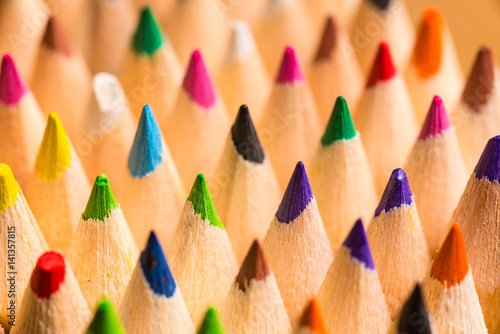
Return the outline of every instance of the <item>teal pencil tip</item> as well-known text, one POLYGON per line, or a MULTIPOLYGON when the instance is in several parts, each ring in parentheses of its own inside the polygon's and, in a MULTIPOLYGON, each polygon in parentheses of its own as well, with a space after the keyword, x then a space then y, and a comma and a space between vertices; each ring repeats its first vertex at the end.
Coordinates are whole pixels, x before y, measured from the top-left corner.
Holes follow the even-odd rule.
POLYGON ((197 332, 197 334, 223 334, 225 333, 223 329, 223 327, 215 309, 216 308, 210 307, 209 307, 203 320, 197 332))
POLYGON ((113 194, 106 175, 100 174, 96 179, 91 192, 86 208, 82 215, 83 219, 87 220, 90 219, 101 221, 110 215, 111 211, 118 208, 118 203, 117 203, 113 194))
POLYGON ((321 144, 326 147, 339 140, 347 140, 352 138, 356 136, 356 132, 354 126, 348 106, 346 100, 340 95, 337 99, 330 118, 325 131, 321 139, 321 144))
POLYGON ((150 8, 146 6, 142 11, 137 29, 133 37, 133 47, 136 52, 140 54, 145 53, 151 55, 156 51, 162 47, 163 43, 163 37, 161 31, 155 18, 150 8))
POLYGON ((194 210, 196 214, 200 215, 203 220, 207 220, 210 224, 210 225, 224 229, 216 210, 206 182, 205 178, 203 174, 198 174, 196 178, 188 198, 187 200, 192 203, 194 210))
POLYGON ((87 330, 86 334, 107 334, 111 333, 116 334, 126 334, 122 324, 111 302, 107 299, 103 298, 100 302, 93 319, 90 324, 87 330))

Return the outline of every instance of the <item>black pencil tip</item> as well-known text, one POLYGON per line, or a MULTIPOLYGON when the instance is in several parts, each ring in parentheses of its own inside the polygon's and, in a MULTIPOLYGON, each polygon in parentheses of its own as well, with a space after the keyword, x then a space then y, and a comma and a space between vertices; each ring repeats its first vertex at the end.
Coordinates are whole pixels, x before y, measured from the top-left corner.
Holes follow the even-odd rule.
POLYGON ((258 138, 247 106, 246 105, 242 105, 239 110, 235 121, 231 129, 232 139, 237 151, 245 160, 258 163, 262 163, 264 159, 264 153, 258 138))

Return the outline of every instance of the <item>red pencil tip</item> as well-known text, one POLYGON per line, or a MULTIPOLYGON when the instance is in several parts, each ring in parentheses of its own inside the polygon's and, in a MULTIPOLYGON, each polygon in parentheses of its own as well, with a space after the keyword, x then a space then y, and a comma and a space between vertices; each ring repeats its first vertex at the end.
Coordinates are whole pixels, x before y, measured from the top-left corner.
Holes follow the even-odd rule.
POLYGON ((41 299, 46 299, 59 290, 60 285, 63 283, 65 275, 65 262, 63 256, 56 252, 45 252, 38 260, 35 268, 31 277, 30 286, 34 293, 41 299))
POLYGON ((48 22, 47 25, 44 37, 43 38, 43 42, 46 46, 55 51, 61 52, 67 56, 71 56, 72 52, 70 45, 62 28, 58 21, 55 17, 51 17, 48 22))
POLYGON ((439 135, 450 127, 450 122, 446 112, 444 104, 442 100, 439 96, 434 96, 433 100, 430 107, 418 138, 420 140, 422 140, 439 135))
POLYGON ((210 108, 215 102, 216 97, 215 90, 206 68, 200 50, 195 50, 192 54, 183 82, 183 88, 196 103, 205 108, 210 108))
POLYGON ((463 281, 469 269, 467 255, 464 241, 460 227, 455 223, 454 223, 443 244, 437 254, 432 264, 431 271, 432 276, 442 283, 447 288, 453 287, 463 281))
POLYGON ((373 64, 371 73, 369 79, 367 83, 367 87, 370 87, 381 81, 385 81, 390 79, 396 75, 396 71, 394 67, 389 48, 388 44, 383 41, 380 45, 377 55, 373 64))
POLYGON ((5 54, 3 58, 0 73, 0 100, 6 105, 15 105, 24 95, 27 91, 27 89, 19 75, 16 68, 12 58, 9 54, 5 54))
POLYGON ((277 83, 286 84, 290 84, 296 82, 300 82, 304 80, 304 78, 296 58, 293 48, 287 46, 284 53, 278 74, 276 80, 277 83))

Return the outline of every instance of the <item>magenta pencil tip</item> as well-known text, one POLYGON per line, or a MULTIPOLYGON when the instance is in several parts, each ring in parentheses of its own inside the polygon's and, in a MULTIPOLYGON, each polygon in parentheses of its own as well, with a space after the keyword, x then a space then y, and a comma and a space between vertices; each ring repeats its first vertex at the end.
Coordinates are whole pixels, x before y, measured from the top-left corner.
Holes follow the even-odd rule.
POLYGON ((425 120, 418 138, 420 140, 422 140, 439 135, 444 131, 450 128, 450 122, 446 112, 444 104, 442 100, 439 96, 434 96, 433 100, 431 104, 425 120))
POLYGON ((301 70, 299 65, 294 51, 291 47, 287 46, 284 53, 278 74, 276 80, 277 83, 286 84, 291 84, 296 82, 300 82, 304 80, 304 77, 301 70))
POLYGON ((199 105, 208 109, 215 103, 216 95, 214 87, 204 63, 200 50, 194 50, 191 57, 183 82, 183 88, 191 98, 193 100, 199 105))
POLYGON ((24 95, 27 91, 27 89, 19 75, 17 71, 16 67, 12 58, 9 54, 5 54, 2 61, 0 73, 0 100, 3 104, 8 105, 15 105, 24 95))

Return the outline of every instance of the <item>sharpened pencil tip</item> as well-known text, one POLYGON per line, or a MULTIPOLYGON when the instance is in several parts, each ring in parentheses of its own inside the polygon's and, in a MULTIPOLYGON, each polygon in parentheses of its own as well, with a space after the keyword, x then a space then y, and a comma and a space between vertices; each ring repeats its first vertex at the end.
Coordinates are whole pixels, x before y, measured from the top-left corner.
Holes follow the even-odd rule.
POLYGON ((398 168, 393 171, 391 175, 388 183, 385 189, 380 202, 375 212, 375 217, 379 216, 383 211, 387 212, 394 208, 398 208, 403 205, 411 205, 413 202, 413 197, 406 174, 402 169, 398 168))
POLYGON ((476 166, 474 170, 477 179, 485 178, 492 182, 500 180, 500 136, 495 136, 488 141, 476 166))
POLYGON ((413 54, 413 61, 416 67, 418 75, 422 78, 428 78, 436 74, 441 66, 442 59, 443 35, 444 19, 440 11, 434 7, 429 7, 424 12, 413 54))
POLYGON ((86 334, 107 334, 111 333, 116 334, 125 334, 125 331, 117 313, 112 303, 109 299, 103 298, 99 303, 95 314, 87 330, 86 334))
POLYGON ((135 32, 132 40, 132 44, 134 51, 138 54, 145 54, 151 56, 158 50, 162 47, 164 39, 155 17, 149 7, 146 7, 142 10, 139 21, 138 26, 135 32))
POLYGON ((223 334, 225 333, 223 327, 216 310, 214 307, 209 307, 201 324, 197 332, 197 334, 223 334))
POLYGON ((249 285, 252 280, 263 281, 270 273, 270 269, 264 254, 264 252, 259 241, 256 239, 253 243, 242 264, 238 275, 236 279, 236 283, 241 291, 245 291, 249 285))
POLYGON ((102 221, 106 218, 110 216, 111 212, 119 207, 116 201, 110 186, 107 178, 105 174, 102 174, 97 177, 95 181, 88 201, 85 210, 82 215, 82 218, 86 220, 93 219, 93 220, 102 221))
POLYGON ((324 60, 328 60, 331 56, 331 55, 337 44, 337 33, 338 33, 336 24, 332 16, 329 16, 326 20, 321 40, 315 58, 315 62, 320 62, 324 60))
POLYGON ((262 163, 264 160, 264 152, 261 146, 248 109, 247 105, 242 105, 239 109, 236 119, 231 129, 232 139, 237 151, 245 160, 257 163, 262 163))
POLYGON ((299 324, 300 328, 306 328, 310 331, 315 334, 327 334, 326 326, 325 326, 323 317, 316 298, 313 297, 310 301, 301 317, 299 324))
POLYGON ((432 334, 431 325, 428 312, 422 295, 420 284, 417 283, 412 293, 404 305, 401 311, 398 322, 398 333, 417 334, 432 334))
POLYGON ((215 88, 209 75, 205 65, 200 50, 195 50, 192 54, 183 82, 183 88, 193 101, 204 108, 208 109, 214 105, 216 101, 216 95, 215 88))
POLYGON ((343 246, 350 250, 351 256, 362 263, 366 268, 371 269, 375 269, 375 267, 372 256, 366 233, 361 219, 358 219, 355 223, 349 234, 343 243, 343 246))
POLYGON ((495 68, 494 59, 490 48, 486 46, 482 46, 478 52, 472 69, 470 73, 462 95, 462 101, 468 105, 469 109, 475 112, 481 112, 482 108, 489 103, 495 84, 495 68))
POLYGON ((17 104, 19 100, 23 97, 28 90, 24 83, 19 75, 13 60, 9 54, 5 54, 3 57, 0 72, 0 100, 3 104, 8 105, 13 105, 17 104))
POLYGON ((187 200, 192 204, 195 214, 200 215, 201 219, 209 222, 212 226, 224 229, 217 212, 207 185, 205 178, 203 174, 198 174, 192 187, 191 191, 187 200))
POLYGON ((370 2, 374 5, 380 10, 386 10, 389 8, 391 1, 392 0, 370 0, 370 2))
POLYGON ((71 56, 73 52, 72 51, 70 44, 57 18, 55 17, 51 17, 48 22, 43 39, 44 46, 45 45, 52 50, 62 53, 67 56, 71 56))
POLYGON ((10 207, 16 203, 18 197, 21 192, 21 190, 10 168, 7 164, 0 163, 0 215, 4 214, 10 207))
POLYGON ((276 80, 277 83, 284 84, 292 84, 296 82, 301 82, 305 80, 297 60, 294 49, 288 46, 285 50, 280 67, 276 80))
POLYGON ((440 96, 434 96, 419 135, 418 140, 424 140, 430 137, 434 137, 449 129, 450 127, 450 122, 447 115, 444 104, 440 96))
POLYGON ((339 140, 347 140, 352 138, 356 136, 356 132, 354 126, 348 106, 346 101, 343 96, 339 96, 336 101, 331 115, 324 134, 321 139, 321 144, 325 147, 330 145, 335 142, 339 140))
POLYGON ((66 267, 65 266, 65 261, 62 255, 56 252, 47 252, 40 256, 31 277, 30 284, 32 291, 37 295, 39 299, 46 299, 58 291, 65 278, 66 267))
POLYGON ((393 63, 388 44, 384 42, 382 42, 379 47, 379 49, 373 64, 370 76, 367 82, 367 87, 373 86, 379 82, 390 80, 392 78, 396 75, 396 71, 393 63))

